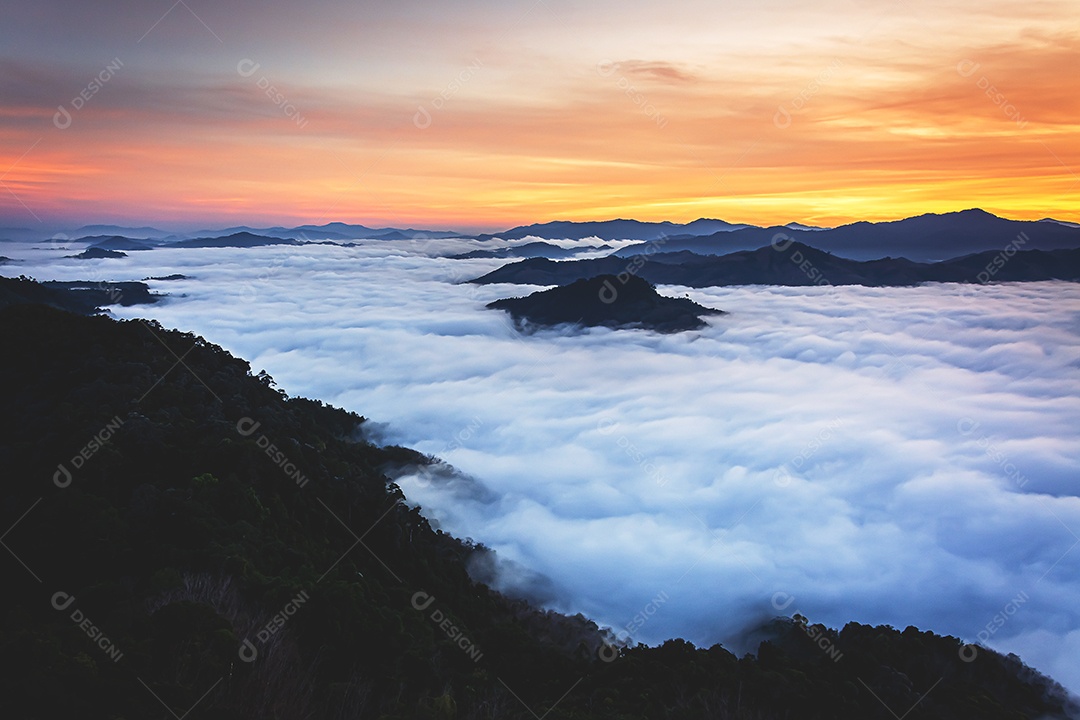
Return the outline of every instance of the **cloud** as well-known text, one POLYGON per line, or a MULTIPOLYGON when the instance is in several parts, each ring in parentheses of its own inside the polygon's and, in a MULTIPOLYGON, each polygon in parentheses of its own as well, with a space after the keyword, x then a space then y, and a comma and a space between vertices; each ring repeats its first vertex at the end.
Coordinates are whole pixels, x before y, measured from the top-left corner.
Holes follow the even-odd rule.
POLYGON ((694 74, 678 65, 669 62, 636 60, 623 60, 615 64, 620 71, 626 74, 667 83, 688 83, 693 82, 698 79, 694 74))
POLYGON ((0 31, 0 164, 4 169, 0 216, 6 226, 60 218, 140 224, 163 219, 208 224, 287 224, 339 218, 382 224, 458 225, 497 230, 542 217, 587 219, 633 215, 643 219, 691 219, 704 216, 772 225, 796 220, 827 225, 981 206, 1016 217, 1076 219, 1073 194, 1080 94, 1060 77, 1077 64, 1080 40, 1059 21, 1075 10, 1069 3, 995 3, 895 17, 875 4, 740 9, 688 0, 659 8, 474 3, 451 11, 332 2, 301 11, 281 1, 251 9, 206 3, 161 8, 124 1, 90 9, 69 0, 47 0, 31 9, 16 9, 0 31), (95 82, 115 60, 124 64, 106 84, 95 82), (60 107, 73 116, 66 130, 53 125, 60 107))
POLYGON ((1080 285, 1065 283, 897 288, 662 288, 729 312, 700 332, 666 336, 638 331, 516 334, 504 314, 483 310, 484 303, 524 288, 458 284, 501 264, 496 260, 453 261, 436 257, 440 244, 375 242, 356 248, 158 250, 107 261, 28 260, 18 271, 49 279, 77 279, 95 270, 118 281, 179 272, 194 278, 154 287, 174 296, 160 306, 117 309, 117 316, 147 316, 202 335, 270 372, 285 390, 338 404, 378 421, 385 439, 441 456, 458 470, 440 479, 407 474, 398 479, 406 494, 447 531, 484 542, 508 565, 507 583, 541 592, 554 608, 588 615, 645 643, 680 635, 699 643, 724 642, 737 649, 746 629, 766 617, 797 612, 834 627, 849 621, 921 627, 1014 652, 1076 691, 1080 686, 1074 651, 1080 632, 1080 472, 1078 381, 1080 377, 1080 285), (641 625, 632 622, 652 602, 654 610, 641 625))

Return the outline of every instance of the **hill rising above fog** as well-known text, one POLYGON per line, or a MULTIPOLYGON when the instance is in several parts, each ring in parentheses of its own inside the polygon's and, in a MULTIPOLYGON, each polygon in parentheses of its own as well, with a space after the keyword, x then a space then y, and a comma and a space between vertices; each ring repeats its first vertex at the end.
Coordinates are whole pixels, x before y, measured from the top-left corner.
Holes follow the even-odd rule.
POLYGON ((649 329, 664 333, 698 329, 707 325, 700 316, 722 314, 723 311, 704 307, 687 298, 672 298, 659 295, 653 286, 643 279, 633 276, 622 279, 614 275, 601 275, 593 278, 578 280, 568 285, 534 293, 526 297, 504 299, 491 302, 485 307, 507 311, 519 325, 552 326, 562 324, 572 324, 585 326, 628 327, 649 329))

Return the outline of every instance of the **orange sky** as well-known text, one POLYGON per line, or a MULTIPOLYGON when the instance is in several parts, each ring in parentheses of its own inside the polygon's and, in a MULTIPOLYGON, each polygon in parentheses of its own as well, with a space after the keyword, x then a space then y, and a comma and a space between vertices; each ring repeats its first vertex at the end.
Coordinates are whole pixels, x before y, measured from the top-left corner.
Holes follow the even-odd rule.
POLYGON ((92 12, 71 0, 47 0, 41 7, 14 9, 0 32, 0 225, 100 222, 178 226, 295 224, 336 220, 402 226, 492 230, 539 220, 626 218, 685 221, 704 216, 737 222, 834 224, 978 207, 1009 217, 1080 219, 1080 2, 824 3, 812 8, 786 1, 726 6, 692 0, 630 8, 618 3, 474 2, 436 9, 408 1, 395 8, 334 1, 307 13, 279 0, 255 12, 242 3, 186 2, 169 11, 118 0, 92 12), (70 117, 70 127, 53 121, 62 107, 70 117))

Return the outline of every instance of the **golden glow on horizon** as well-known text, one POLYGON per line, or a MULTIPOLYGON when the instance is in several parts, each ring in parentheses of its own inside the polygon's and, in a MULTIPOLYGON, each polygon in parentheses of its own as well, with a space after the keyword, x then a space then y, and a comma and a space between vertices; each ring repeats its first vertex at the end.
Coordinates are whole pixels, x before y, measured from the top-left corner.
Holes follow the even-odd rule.
MULTIPOLYGON (((101 222, 271 225, 339 221, 437 228, 495 229, 556 219, 595 220, 615 217, 683 221, 706 217, 763 225, 796 222, 833 225, 979 207, 1010 218, 1080 220, 1080 79, 1080 33, 1060 31, 1058 20, 1076 2, 1052 2, 1041 9, 1045 17, 1012 22, 1005 4, 976 18, 957 4, 918 19, 935 25, 937 36, 909 17, 894 24, 870 16, 854 30, 800 35, 790 23, 774 37, 798 38, 796 52, 768 44, 753 55, 701 48, 709 34, 695 27, 685 53, 697 61, 652 59, 642 46, 617 63, 575 46, 562 53, 523 50, 520 60, 503 48, 454 53, 461 65, 437 67, 431 90, 389 89, 387 78, 363 78, 368 88, 296 84, 283 72, 273 80, 285 99, 271 98, 259 84, 261 77, 217 76, 134 92, 121 74, 74 115, 71 128, 59 129, 51 122, 56 105, 8 102, 0 111, 0 213, 5 224, 32 224, 35 217, 101 222), (981 43, 958 44, 968 22, 988 33, 981 43), (526 64, 547 56, 546 70, 526 64)), ((727 30, 734 47, 748 48, 747 39, 727 30)), ((426 66, 416 61, 407 72, 420 77, 426 66)), ((732 26, 741 27, 757 18, 751 13, 732 26)))

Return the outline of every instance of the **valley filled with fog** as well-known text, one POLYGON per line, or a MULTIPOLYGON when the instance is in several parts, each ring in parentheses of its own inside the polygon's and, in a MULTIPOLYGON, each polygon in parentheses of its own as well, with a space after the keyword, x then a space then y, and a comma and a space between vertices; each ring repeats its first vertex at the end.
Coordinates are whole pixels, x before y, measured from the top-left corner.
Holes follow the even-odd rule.
POLYGON ((399 485, 441 529, 491 546, 502 560, 497 585, 568 613, 581 612, 634 641, 651 643, 675 636, 743 651, 744 633, 773 616, 801 613, 814 622, 912 625, 1014 653, 1075 691, 1080 690, 1080 443, 1080 284, 1061 282, 924 286, 907 288, 811 287, 658 288, 729 314, 709 317, 707 329, 671 335, 611 329, 518 332, 504 313, 484 309, 485 303, 538 289, 519 285, 471 285, 463 282, 505 264, 499 259, 453 260, 435 255, 476 246, 451 240, 233 249, 157 249, 114 260, 64 260, 60 248, 26 251, 15 271, 43 280, 132 280, 181 273, 188 279, 148 283, 169 297, 157 304, 111 309, 120 318, 146 317, 205 337, 271 374, 282 389, 361 413, 371 442, 406 445, 444 459, 451 467, 400 470, 399 485))

